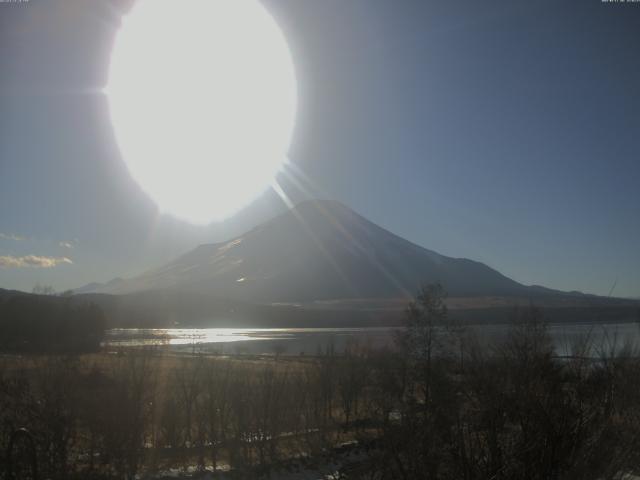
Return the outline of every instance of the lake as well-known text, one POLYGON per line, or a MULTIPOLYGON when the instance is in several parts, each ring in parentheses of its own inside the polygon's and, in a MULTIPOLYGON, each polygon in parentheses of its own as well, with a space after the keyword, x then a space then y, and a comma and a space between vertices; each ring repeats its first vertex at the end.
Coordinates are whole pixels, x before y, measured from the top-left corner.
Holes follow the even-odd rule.
MULTIPOLYGON (((159 329, 114 329, 107 331, 103 345, 108 348, 147 346, 151 345, 162 346, 172 351, 181 352, 203 352, 225 354, 264 354, 312 355, 331 346, 336 352, 342 352, 350 341, 378 348, 392 345, 398 327, 371 327, 367 328, 229 328, 159 329)), ((558 355, 569 355, 575 342, 589 339, 598 348, 602 348, 619 350, 624 344, 640 345, 640 327, 635 322, 623 323, 593 324, 594 323, 550 324, 549 330, 558 355)), ((469 326, 467 334, 476 337, 482 344, 490 345, 504 337, 510 332, 510 326, 502 324, 498 325, 489 324, 469 326)))

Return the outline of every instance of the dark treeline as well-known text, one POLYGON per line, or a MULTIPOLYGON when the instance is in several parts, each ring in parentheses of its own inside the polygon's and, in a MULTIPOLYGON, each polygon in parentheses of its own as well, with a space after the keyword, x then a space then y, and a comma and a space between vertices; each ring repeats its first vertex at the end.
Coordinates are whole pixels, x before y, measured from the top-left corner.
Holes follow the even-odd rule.
MULTIPOLYGON (((309 305, 269 305, 249 303, 209 295, 172 290, 160 290, 134 293, 126 295, 86 294, 74 295, 74 301, 94 303, 100 307, 108 318, 109 328, 173 328, 178 320, 182 327, 211 328, 228 326, 254 328, 339 327, 351 327, 398 326, 402 324, 404 304, 387 299, 373 305, 365 302, 352 305, 348 302, 330 303, 323 308, 309 305)), ((640 313, 640 305, 638 301, 582 295, 548 295, 533 297, 534 304, 544 305, 545 316, 552 323, 576 323, 624 322, 637 318, 640 313)), ((452 310, 450 317, 471 324, 506 324, 512 321, 513 304, 519 300, 515 298, 503 298, 503 303, 498 306, 482 305, 484 299, 476 299, 463 307, 452 310)))
POLYGON ((574 344, 570 357, 556 358, 541 312, 532 307, 519 312, 507 337, 491 347, 481 345, 463 325, 449 318, 440 286, 426 286, 407 310, 406 327, 393 350, 377 351, 354 341, 342 355, 328 347, 313 357, 277 357, 266 360, 227 358, 199 355, 176 357, 151 349, 125 350, 118 355, 64 356, 36 357, 27 362, 5 358, 0 365, 0 447, 4 452, 11 432, 25 425, 34 435, 42 479, 141 478, 173 468, 201 471, 216 469, 233 478, 277 478, 288 469, 305 468, 334 478, 373 479, 614 479, 640 471, 640 360, 631 348, 611 343, 595 346, 587 338, 574 344))
POLYGON ((73 302, 71 298, 23 294, 0 299, 0 350, 9 351, 52 352, 84 352, 97 350, 104 335, 106 320, 101 309, 94 304, 73 302))

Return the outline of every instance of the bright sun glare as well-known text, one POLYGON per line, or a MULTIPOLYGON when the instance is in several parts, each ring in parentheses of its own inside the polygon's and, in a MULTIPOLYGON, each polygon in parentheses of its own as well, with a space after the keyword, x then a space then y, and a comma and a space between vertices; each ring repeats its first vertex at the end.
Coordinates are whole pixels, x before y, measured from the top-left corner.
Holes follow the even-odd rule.
POLYGON ((125 17, 113 49, 107 93, 117 142, 132 176, 157 203, 161 211, 195 223, 204 223, 225 218, 244 206, 268 187, 286 158, 295 120, 296 100, 296 84, 292 59, 282 32, 263 6, 256 0, 138 0, 130 14, 125 17))

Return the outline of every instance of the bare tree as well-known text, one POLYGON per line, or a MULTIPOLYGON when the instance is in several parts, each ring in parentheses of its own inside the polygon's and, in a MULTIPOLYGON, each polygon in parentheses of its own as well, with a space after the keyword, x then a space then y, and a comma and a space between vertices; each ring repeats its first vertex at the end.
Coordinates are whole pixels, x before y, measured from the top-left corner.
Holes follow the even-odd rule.
POLYGON ((202 380, 203 360, 201 356, 181 359, 178 367, 174 369, 172 375, 176 391, 178 407, 182 409, 184 413, 184 446, 190 449, 193 445, 192 437, 193 423, 193 414, 196 407, 198 397, 201 393, 203 384, 202 380))
POLYGON ((230 361, 221 361, 215 360, 206 365, 203 372, 203 397, 200 404, 199 415, 206 424, 207 437, 210 445, 210 456, 214 471, 217 467, 220 448, 226 439, 230 410, 230 381, 235 372, 230 361))
POLYGON ((405 318, 405 329, 398 334, 397 342, 401 350, 405 352, 415 363, 415 373, 419 372, 420 380, 418 384, 422 390, 421 394, 426 405, 431 401, 432 379, 432 366, 434 357, 443 345, 442 329, 447 319, 447 308, 444 301, 446 297, 443 287, 439 284, 429 284, 421 287, 416 297, 407 308, 405 318))
POLYGON ((365 359, 359 355, 357 342, 352 340, 347 345, 344 353, 340 361, 340 367, 337 371, 338 380, 337 378, 338 390, 345 419, 345 429, 348 429, 353 416, 357 417, 360 400, 364 388, 368 380, 368 371, 365 359))

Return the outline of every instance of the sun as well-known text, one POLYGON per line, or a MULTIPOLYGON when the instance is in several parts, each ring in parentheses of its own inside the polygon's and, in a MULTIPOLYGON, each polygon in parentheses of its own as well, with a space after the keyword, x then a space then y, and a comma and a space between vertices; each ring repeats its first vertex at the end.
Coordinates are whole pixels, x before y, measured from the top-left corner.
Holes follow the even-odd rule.
POLYGON ((295 121, 297 96, 295 74, 291 54, 282 32, 274 20, 257 0, 138 0, 130 13, 124 18, 113 48, 106 90, 115 137, 131 175, 162 211, 193 223, 204 224, 230 216, 268 188, 287 157, 295 121))

